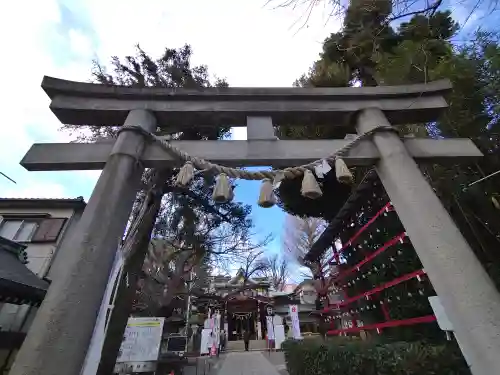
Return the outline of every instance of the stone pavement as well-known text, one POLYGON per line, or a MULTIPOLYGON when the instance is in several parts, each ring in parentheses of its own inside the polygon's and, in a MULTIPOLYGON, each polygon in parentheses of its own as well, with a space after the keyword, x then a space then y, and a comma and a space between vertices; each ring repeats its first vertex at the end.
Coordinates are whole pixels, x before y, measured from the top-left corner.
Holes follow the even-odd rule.
POLYGON ((284 368, 284 363, 279 355, 280 353, 271 353, 271 357, 268 352, 252 351, 247 352, 235 352, 227 353, 214 367, 213 371, 214 375, 284 375, 287 371, 283 372, 284 368))
POLYGON ((271 362, 271 363, 281 375, 288 375, 286 368, 284 353, 282 352, 262 352, 262 354, 267 360, 271 362))

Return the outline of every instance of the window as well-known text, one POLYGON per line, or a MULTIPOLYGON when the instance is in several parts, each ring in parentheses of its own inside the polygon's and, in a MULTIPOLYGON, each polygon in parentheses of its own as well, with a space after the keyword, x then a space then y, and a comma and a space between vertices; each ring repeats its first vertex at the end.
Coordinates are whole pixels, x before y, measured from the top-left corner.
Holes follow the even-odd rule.
POLYGON ((67 219, 65 218, 42 218, 38 219, 28 218, 4 218, 0 217, 0 236, 18 242, 56 242, 67 219))
POLYGON ((29 242, 38 227, 38 221, 22 220, 6 220, 2 222, 0 229, 0 236, 14 241, 21 242, 29 242))

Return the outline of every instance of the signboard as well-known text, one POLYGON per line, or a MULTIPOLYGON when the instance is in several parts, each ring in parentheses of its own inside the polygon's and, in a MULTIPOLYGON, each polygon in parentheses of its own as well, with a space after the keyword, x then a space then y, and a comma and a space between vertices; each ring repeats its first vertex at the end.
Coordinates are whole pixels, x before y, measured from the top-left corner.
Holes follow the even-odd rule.
POLYGON ((175 334, 170 334, 172 335, 167 338, 167 342, 163 341, 162 345, 161 354, 167 353, 171 353, 179 355, 184 353, 186 350, 187 340, 187 336, 183 336, 175 334))
MULTIPOLYGON (((446 313, 441 303, 439 296, 432 296, 428 298, 429 302, 433 310, 436 317, 437 323, 441 330, 446 331, 448 336, 450 331, 454 331, 453 326, 446 313)), ((469 367, 471 363, 470 359, 469 352, 464 346, 462 342, 455 336, 455 338, 469 367)))
POLYGON ((429 301, 430 304, 433 310, 437 320, 439 327, 444 331, 453 331, 453 328, 452 324, 449 320, 438 296, 430 296, 432 297, 428 297, 429 301))
POLYGON ((300 328, 298 312, 298 306, 296 305, 289 305, 289 311, 291 319, 292 327, 292 334, 294 339, 302 339, 300 328))
POLYGON ((159 353, 163 331, 164 318, 150 317, 144 318, 129 318, 117 360, 117 363, 130 362, 140 362, 157 361, 159 353))
POLYGON ((275 349, 279 350, 280 348, 281 350, 281 345, 285 340, 285 335, 284 326, 281 324, 277 325, 274 325, 274 333, 275 339, 274 337, 275 343, 275 349))

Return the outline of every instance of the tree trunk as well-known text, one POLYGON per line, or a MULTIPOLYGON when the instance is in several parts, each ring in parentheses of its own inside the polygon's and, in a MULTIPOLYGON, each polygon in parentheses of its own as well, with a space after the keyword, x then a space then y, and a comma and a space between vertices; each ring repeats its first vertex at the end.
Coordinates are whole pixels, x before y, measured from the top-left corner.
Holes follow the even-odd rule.
MULTIPOLYGON (((159 211, 161 206, 161 200, 163 195, 161 190, 153 193, 149 199, 151 203, 150 212, 139 227, 137 237, 133 246, 133 252, 125 264, 123 273, 118 288, 115 303, 110 318, 104 342, 99 366, 97 371, 97 375, 112 375, 125 330, 128 319, 130 315, 140 273, 149 244, 151 234, 159 211)), ((154 179, 154 186, 162 186, 167 176, 167 172, 158 172, 154 179)))

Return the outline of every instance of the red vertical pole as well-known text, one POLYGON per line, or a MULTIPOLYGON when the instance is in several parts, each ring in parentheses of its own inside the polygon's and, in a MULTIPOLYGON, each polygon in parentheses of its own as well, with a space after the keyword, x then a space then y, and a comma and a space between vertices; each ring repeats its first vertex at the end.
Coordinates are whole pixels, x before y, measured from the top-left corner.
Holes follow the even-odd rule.
POLYGON ((386 302, 382 300, 381 300, 382 302, 381 307, 385 320, 388 321, 391 319, 390 316, 389 311, 386 305, 386 302))

